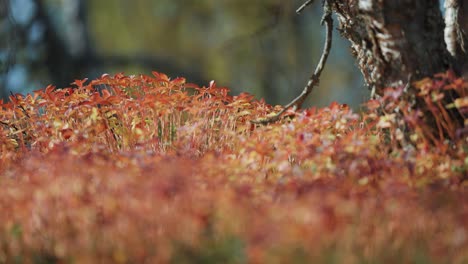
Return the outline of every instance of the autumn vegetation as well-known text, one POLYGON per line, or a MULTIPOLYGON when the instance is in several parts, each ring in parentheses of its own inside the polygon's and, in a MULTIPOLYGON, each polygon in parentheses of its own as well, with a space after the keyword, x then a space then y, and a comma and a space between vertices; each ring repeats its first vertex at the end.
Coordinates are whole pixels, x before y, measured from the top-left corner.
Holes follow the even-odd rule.
POLYGON ((388 88, 380 98, 364 103, 362 111, 354 112, 345 105, 334 103, 325 108, 288 111, 278 122, 260 126, 250 121, 280 112, 281 106, 273 107, 246 94, 231 96, 227 88, 219 87, 213 81, 205 88, 187 82, 182 78, 169 79, 165 74, 154 72, 152 76, 104 75, 95 81, 76 80, 71 87, 58 89, 52 86, 26 95, 14 94, 0 106, 0 263, 468 263, 468 120, 462 128, 454 120, 468 115, 468 84, 449 71, 415 82, 409 87, 388 88), (425 112, 414 109, 405 98, 404 89, 415 89, 419 102, 425 102, 425 112), (446 90, 457 96, 447 104, 446 90))

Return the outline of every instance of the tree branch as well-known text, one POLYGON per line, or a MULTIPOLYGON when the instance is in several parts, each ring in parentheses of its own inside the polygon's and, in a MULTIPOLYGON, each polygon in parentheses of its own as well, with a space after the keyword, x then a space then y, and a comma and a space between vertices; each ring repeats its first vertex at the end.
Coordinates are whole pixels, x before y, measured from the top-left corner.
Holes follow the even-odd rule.
POLYGON ((314 0, 308 0, 296 10, 296 13, 299 14, 308 6, 314 2, 314 0))
MULTIPOLYGON (((280 119, 281 115, 287 111, 288 109, 293 107, 295 109, 300 108, 307 97, 310 94, 314 87, 318 85, 320 76, 324 68, 329 54, 331 49, 332 43, 332 38, 333 24, 332 13, 329 2, 325 0, 324 5, 324 14, 321 21, 322 26, 324 23, 326 27, 326 38, 324 46, 320 60, 315 70, 309 79, 307 84, 301 94, 283 108, 280 112, 275 115, 271 117, 266 118, 257 120, 250 121, 255 124, 266 124, 270 123, 275 122, 280 119)), ((306 7, 312 0, 305 2, 302 8, 298 9, 300 11, 306 7)))

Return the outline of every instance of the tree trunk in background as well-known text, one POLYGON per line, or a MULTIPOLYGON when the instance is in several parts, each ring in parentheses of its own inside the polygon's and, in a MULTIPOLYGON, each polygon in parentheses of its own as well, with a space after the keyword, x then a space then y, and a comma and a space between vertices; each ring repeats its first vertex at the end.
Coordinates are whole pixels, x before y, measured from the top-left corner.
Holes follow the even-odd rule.
POLYGON ((13 65, 15 61, 15 57, 13 55, 16 51, 17 40, 16 36, 17 32, 17 28, 11 25, 12 18, 9 12, 10 8, 10 4, 9 1, 0 0, 0 23, 1 27, 0 34, 0 39, 2 40, 0 43, 0 51, 4 52, 4 58, 0 58, 0 100, 8 98, 9 94, 5 87, 6 87, 8 74, 12 65, 13 65))
POLYGON ((366 82, 370 87, 375 88, 376 94, 381 94, 382 88, 400 86, 407 82, 409 78, 415 79, 447 70, 451 65, 451 54, 447 51, 444 39, 444 21, 437 0, 337 0, 333 6, 334 10, 338 17, 339 23, 339 29, 342 35, 351 42, 351 48, 366 82))

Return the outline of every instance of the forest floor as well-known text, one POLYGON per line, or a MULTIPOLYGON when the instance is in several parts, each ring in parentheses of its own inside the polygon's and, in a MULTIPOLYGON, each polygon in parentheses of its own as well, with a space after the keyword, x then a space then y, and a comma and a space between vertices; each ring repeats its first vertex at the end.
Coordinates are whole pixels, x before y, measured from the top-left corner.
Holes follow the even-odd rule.
POLYGON ((0 263, 315 263, 468 263, 468 145, 465 128, 456 129, 447 107, 466 114, 468 84, 446 73, 414 83, 421 98, 430 100, 438 129, 448 131, 445 137, 436 137, 417 113, 404 111, 404 102, 400 98, 403 88, 389 89, 381 99, 367 102, 362 113, 356 114, 345 105, 334 103, 328 107, 287 112, 283 119, 270 125, 256 125, 249 122, 281 111, 281 106, 273 107, 246 94, 231 97, 228 90, 213 83, 203 88, 185 82, 184 78, 169 79, 166 75, 154 72, 152 76, 105 75, 95 81, 76 80, 71 88, 56 89, 51 86, 27 95, 12 95, 9 101, 0 105, 0 263), (454 89, 461 97, 448 106, 437 99, 443 89, 454 89), (398 108, 403 115, 395 114, 398 108))

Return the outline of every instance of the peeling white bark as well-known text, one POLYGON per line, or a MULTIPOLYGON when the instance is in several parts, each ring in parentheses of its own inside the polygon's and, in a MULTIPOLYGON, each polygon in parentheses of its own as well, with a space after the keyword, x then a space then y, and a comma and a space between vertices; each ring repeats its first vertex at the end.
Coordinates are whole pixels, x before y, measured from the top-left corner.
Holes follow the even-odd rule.
POLYGON ((445 25, 444 36, 445 42, 454 62, 454 68, 467 78, 468 78, 468 37, 468 1, 464 0, 445 0, 444 5, 446 10, 445 17, 445 25))
POLYGON ((454 58, 458 55, 460 48, 460 44, 458 40, 458 35, 460 34, 460 30, 458 22, 459 6, 459 0, 446 0, 444 4, 445 10, 445 27, 444 34, 445 42, 447 46, 447 49, 454 58))

